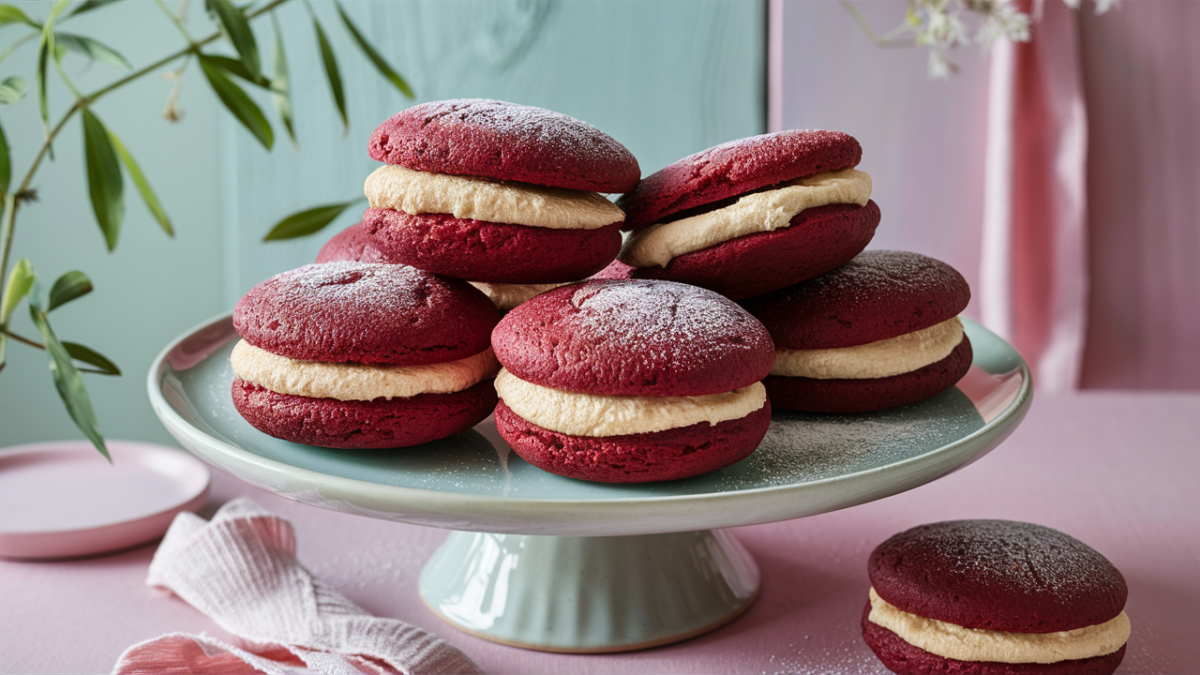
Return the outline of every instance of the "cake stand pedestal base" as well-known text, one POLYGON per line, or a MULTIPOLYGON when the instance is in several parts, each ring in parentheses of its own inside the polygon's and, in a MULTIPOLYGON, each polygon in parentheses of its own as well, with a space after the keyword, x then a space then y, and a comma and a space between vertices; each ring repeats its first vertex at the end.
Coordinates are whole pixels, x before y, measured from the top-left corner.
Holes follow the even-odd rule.
POLYGON ((750 554, 733 536, 719 529, 638 536, 570 537, 454 532, 423 568, 419 584, 421 598, 440 617, 457 628, 487 640, 534 650, 573 653, 617 652, 647 648, 683 640, 717 628, 739 615, 754 601, 760 586, 760 573, 750 554))

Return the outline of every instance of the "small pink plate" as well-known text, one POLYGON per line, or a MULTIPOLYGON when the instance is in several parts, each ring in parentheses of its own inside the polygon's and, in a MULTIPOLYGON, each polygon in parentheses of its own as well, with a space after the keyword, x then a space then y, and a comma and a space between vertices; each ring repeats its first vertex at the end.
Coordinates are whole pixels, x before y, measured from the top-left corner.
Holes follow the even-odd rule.
POLYGON ((161 538, 178 512, 198 509, 205 501, 211 477, 206 466, 186 452, 159 445, 111 439, 106 443, 114 463, 110 465, 87 441, 48 442, 0 448, 0 557, 22 559, 46 559, 89 556, 126 549, 161 538))

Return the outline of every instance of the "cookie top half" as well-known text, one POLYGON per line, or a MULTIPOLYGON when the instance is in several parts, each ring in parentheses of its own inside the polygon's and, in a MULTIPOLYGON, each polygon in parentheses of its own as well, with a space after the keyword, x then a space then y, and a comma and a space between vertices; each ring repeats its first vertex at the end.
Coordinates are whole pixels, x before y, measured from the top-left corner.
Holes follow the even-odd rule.
POLYGON ((344 261, 309 265, 276 275, 254 286, 236 305, 233 316, 235 330, 246 342, 272 353, 299 360, 344 363, 411 365, 439 363, 466 358, 488 348, 491 330, 499 319, 498 312, 485 295, 465 282, 441 277, 408 266, 344 261))
POLYGON ((640 180, 640 169, 634 156, 621 144, 594 126, 566 115, 545 109, 488 99, 458 99, 423 103, 401 111, 380 125, 369 139, 369 154, 373 159, 419 171, 523 182, 546 186, 610 193, 629 192, 640 180))
POLYGON ((871 583, 881 598, 905 612, 970 628, 1009 632, 1042 633, 1071 630, 1110 621, 1123 610, 1127 595, 1126 580, 1102 554, 1062 532, 1036 524, 999 520, 963 520, 922 525, 895 535, 876 547, 867 564, 871 583))
POLYGON ((731 391, 764 379, 774 360, 774 346, 762 324, 733 302, 714 292, 688 285, 661 281, 604 279, 563 287, 538 295, 510 312, 494 330, 492 343, 499 361, 516 377, 538 385, 566 391, 604 395, 669 396, 697 396, 731 391))
POLYGON ((626 213, 624 229, 636 230, 665 219, 682 217, 688 211, 730 199, 749 192, 799 178, 856 166, 861 158, 861 147, 856 139, 842 132, 819 130, 788 130, 741 139, 718 145, 679 160, 642 180, 633 191, 622 196, 617 203, 626 213))
POLYGON ((933 258, 912 252, 871 250, 863 252, 844 265, 822 275, 774 292, 744 301, 743 305, 766 326, 779 349, 819 349, 849 347, 899 336, 929 327, 955 317, 965 309, 970 299, 970 289, 962 275, 949 265, 933 258))

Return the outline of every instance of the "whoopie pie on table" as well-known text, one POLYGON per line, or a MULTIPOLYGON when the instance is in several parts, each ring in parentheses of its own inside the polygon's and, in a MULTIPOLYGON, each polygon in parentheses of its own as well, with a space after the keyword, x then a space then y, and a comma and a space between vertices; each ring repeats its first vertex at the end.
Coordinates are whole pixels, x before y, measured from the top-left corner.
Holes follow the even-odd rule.
POLYGON ((572 282, 600 270, 616 256, 621 244, 622 211, 598 192, 628 192, 641 178, 637 161, 625 147, 590 124, 550 110, 485 99, 463 99, 425 103, 403 110, 376 128, 369 142, 370 157, 387 163, 369 176, 364 187, 370 205, 363 217, 363 226, 390 259, 436 273, 471 281, 510 284, 547 284, 572 282))
POLYGON ((643 179, 634 190, 617 201, 626 214, 625 228, 634 230, 620 254, 620 260, 633 267, 632 277, 672 280, 713 289, 733 299, 743 299, 776 290, 833 269, 860 253, 872 238, 880 219, 879 207, 870 199, 871 178, 855 168, 861 157, 861 146, 852 136, 836 131, 790 130, 725 143, 682 159, 643 179))
POLYGON ((970 291, 965 279, 949 265, 924 255, 897 251, 867 251, 831 272, 772 293, 743 301, 743 306, 766 326, 774 341, 777 352, 775 363, 764 382, 774 408, 816 412, 867 412, 921 401, 955 385, 971 367, 973 353, 958 316, 969 303, 970 291))
POLYGON ((499 366, 490 347, 490 333, 500 317, 485 295, 460 280, 444 278, 407 266, 378 263, 334 262, 310 265, 276 275, 252 288, 234 307, 234 326, 241 338, 230 356, 234 377, 232 392, 235 408, 252 426, 274 437, 305 444, 337 448, 387 448, 409 446, 451 436, 479 423, 491 413, 497 399, 492 380, 499 366))
POLYGON ((868 572, 872 586, 862 619, 863 638, 889 670, 898 673, 975 673, 983 675, 1029 675, 1110 674, 1121 664, 1131 627, 1124 609, 1128 590, 1123 576, 1102 554, 1064 533, 1036 524, 997 520, 963 520, 922 525, 896 535, 879 545, 869 557, 868 572))
POLYGON ((725 467, 749 455, 760 444, 770 422, 770 406, 761 383, 775 356, 769 335, 758 321, 730 300, 705 289, 677 283, 639 280, 595 280, 547 291, 509 312, 493 330, 492 343, 502 367, 495 384, 500 397, 494 416, 500 434, 520 457, 545 471, 582 480, 626 483, 670 480, 692 476, 725 467))

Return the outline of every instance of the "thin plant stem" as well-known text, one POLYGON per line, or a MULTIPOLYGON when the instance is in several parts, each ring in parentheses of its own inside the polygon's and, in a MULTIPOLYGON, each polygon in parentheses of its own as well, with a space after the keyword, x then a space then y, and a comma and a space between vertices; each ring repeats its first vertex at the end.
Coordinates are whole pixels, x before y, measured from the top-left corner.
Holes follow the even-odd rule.
POLYGON ((176 27, 190 45, 195 45, 194 40, 183 24, 179 16, 168 8, 162 0, 154 0, 157 5, 176 27))
POLYGON ((10 338, 16 341, 41 350, 45 350, 45 346, 31 339, 24 337, 4 328, 3 333, 10 338))

